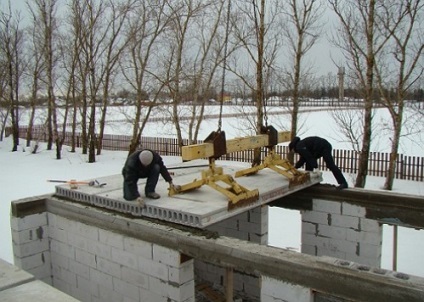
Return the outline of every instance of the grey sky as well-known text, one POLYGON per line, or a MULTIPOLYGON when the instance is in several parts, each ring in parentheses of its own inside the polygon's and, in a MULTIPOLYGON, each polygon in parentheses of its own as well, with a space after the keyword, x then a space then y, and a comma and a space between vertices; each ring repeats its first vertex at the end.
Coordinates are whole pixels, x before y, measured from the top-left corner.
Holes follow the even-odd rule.
MULTIPOLYGON (((327 10, 324 17, 325 21, 325 27, 320 38, 309 52, 305 58, 305 64, 312 65, 317 75, 327 75, 328 73, 337 74, 337 67, 332 60, 336 60, 337 64, 341 64, 341 58, 340 51, 329 43, 328 38, 330 32, 335 25, 336 21, 334 15, 327 10)), ((22 12, 21 17, 24 24, 27 13, 27 0, 10 0, 10 3, 12 7, 12 11, 18 10, 22 12)), ((2 11, 9 8, 8 7, 9 0, 4 0, 0 0, 0 7, 2 11)))

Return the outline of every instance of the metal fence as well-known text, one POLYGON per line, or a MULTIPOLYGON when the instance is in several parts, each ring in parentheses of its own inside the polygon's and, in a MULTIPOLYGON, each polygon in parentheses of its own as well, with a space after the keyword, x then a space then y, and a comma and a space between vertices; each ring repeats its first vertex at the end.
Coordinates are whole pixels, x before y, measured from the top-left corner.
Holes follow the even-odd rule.
MULTIPOLYGON (((396 163, 396 169, 395 178, 416 181, 424 181, 424 157, 410 156, 399 154, 396 163)), ((178 140, 174 138, 142 137, 140 147, 154 150, 165 156, 181 156, 181 150, 178 144, 178 140)), ((334 149, 333 154, 336 165, 344 172, 354 174, 358 172, 359 153, 353 150, 334 149)), ((390 153, 376 152, 371 152, 368 165, 368 175, 372 176, 385 177, 389 168, 390 153)), ((128 151, 131 139, 130 135, 109 135, 105 134, 103 138, 102 145, 104 150, 121 151, 128 151)), ((224 160, 244 162, 252 162, 254 155, 253 150, 246 150, 223 155, 220 159, 224 160)), ((44 127, 34 127, 33 132, 33 139, 40 141, 47 141, 47 134, 44 127)), ((277 145, 275 151, 285 159, 289 151, 287 146, 283 146, 277 145)), ((65 135, 64 145, 71 145, 72 133, 68 132, 65 135)), ((25 139, 27 129, 26 127, 20 127, 20 137, 25 139)), ((76 147, 81 147, 81 138, 79 133, 75 136, 76 147)), ((321 158, 318 162, 320 170, 326 170, 325 164, 321 158)), ((189 144, 188 140, 183 140, 183 145, 189 144)), ((264 158, 266 150, 263 148, 262 155, 264 158)), ((198 141, 193 144, 203 143, 198 141)), ((297 153, 294 158, 297 159, 297 153)))

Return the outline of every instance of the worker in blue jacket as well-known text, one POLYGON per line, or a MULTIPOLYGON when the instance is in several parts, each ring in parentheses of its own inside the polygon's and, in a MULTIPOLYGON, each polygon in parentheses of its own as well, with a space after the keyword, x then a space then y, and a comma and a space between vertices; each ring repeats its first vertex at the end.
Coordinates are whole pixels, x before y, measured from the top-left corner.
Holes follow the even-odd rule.
POLYGON ((306 162, 306 166, 305 170, 309 171, 313 171, 314 169, 318 168, 318 164, 317 160, 322 157, 328 169, 331 170, 338 184, 337 189, 344 189, 348 187, 347 181, 340 170, 336 165, 333 158, 332 153, 332 145, 326 140, 320 137, 314 136, 305 138, 302 140, 298 137, 293 138, 289 145, 289 150, 299 154, 301 159, 295 164, 295 169, 302 167, 306 162))
POLYGON ((173 187, 172 178, 165 165, 161 156, 157 152, 147 149, 139 150, 129 155, 122 170, 122 174, 124 179, 123 187, 124 199, 130 201, 136 200, 144 207, 144 202, 139 192, 137 183, 140 178, 147 178, 144 192, 146 197, 153 199, 157 199, 161 197, 155 190, 160 175, 173 187))

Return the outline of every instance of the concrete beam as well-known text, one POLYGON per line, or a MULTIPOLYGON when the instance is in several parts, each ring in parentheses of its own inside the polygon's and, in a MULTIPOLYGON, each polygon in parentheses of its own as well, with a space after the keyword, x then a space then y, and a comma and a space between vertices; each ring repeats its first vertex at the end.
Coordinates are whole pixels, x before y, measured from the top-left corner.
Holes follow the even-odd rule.
POLYGON ((358 188, 350 188, 342 191, 336 190, 333 186, 317 184, 274 201, 269 205, 285 208, 303 210, 310 210, 312 205, 312 199, 316 198, 321 199, 345 202, 362 206, 366 209, 366 218, 377 220, 383 223, 391 224, 422 229, 424 226, 424 196, 416 196, 385 191, 374 191, 358 188))
POLYGON ((260 274, 313 289, 319 292, 326 293, 350 300, 367 301, 424 301, 424 279, 417 277, 379 269, 360 266, 348 261, 325 257, 316 257, 226 237, 213 238, 211 232, 170 224, 162 224, 157 221, 130 218, 84 205, 62 201, 53 197, 46 199, 46 208, 48 212, 112 231, 177 250, 191 257, 223 267, 229 267, 247 273, 260 274))

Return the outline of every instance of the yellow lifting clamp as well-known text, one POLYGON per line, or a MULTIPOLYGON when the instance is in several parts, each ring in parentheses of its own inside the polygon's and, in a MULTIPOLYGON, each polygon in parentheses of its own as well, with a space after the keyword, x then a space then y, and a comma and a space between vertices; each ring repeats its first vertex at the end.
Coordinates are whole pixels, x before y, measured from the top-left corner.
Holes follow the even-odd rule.
POLYGON ((284 176, 289 179, 289 187, 296 186, 307 182, 311 179, 309 173, 305 172, 298 171, 287 159, 282 159, 281 156, 275 153, 275 147, 278 143, 278 134, 276 130, 272 126, 268 126, 261 129, 261 133, 269 135, 269 144, 266 146, 269 150, 268 154, 263 160, 262 164, 257 165, 250 168, 244 169, 236 172, 235 177, 247 176, 250 175, 255 174, 259 171, 265 168, 268 168, 284 176))
POLYGON ((268 168, 284 176, 289 179, 289 187, 296 186, 307 182, 311 179, 309 173, 305 172, 298 171, 288 160, 282 159, 280 155, 276 154, 272 148, 264 159, 262 164, 253 167, 238 171, 235 174, 235 178, 239 177, 254 174, 263 169, 268 168))
POLYGON ((212 132, 205 141, 203 148, 195 148, 196 154, 189 152, 183 147, 182 153, 183 160, 187 160, 187 157, 191 159, 200 158, 207 152, 211 152, 213 154, 209 154, 209 169, 201 171, 202 178, 198 180, 196 179, 190 183, 182 185, 177 189, 174 187, 169 187, 169 196, 172 196, 176 194, 193 190, 199 188, 205 184, 225 195, 228 199, 228 210, 229 210, 255 202, 259 199, 259 193, 258 189, 250 190, 242 186, 235 181, 232 176, 223 173, 223 168, 215 166, 215 160, 219 157, 227 152, 226 147, 225 132, 212 132), (220 182, 225 183, 228 187, 220 186, 220 182))

